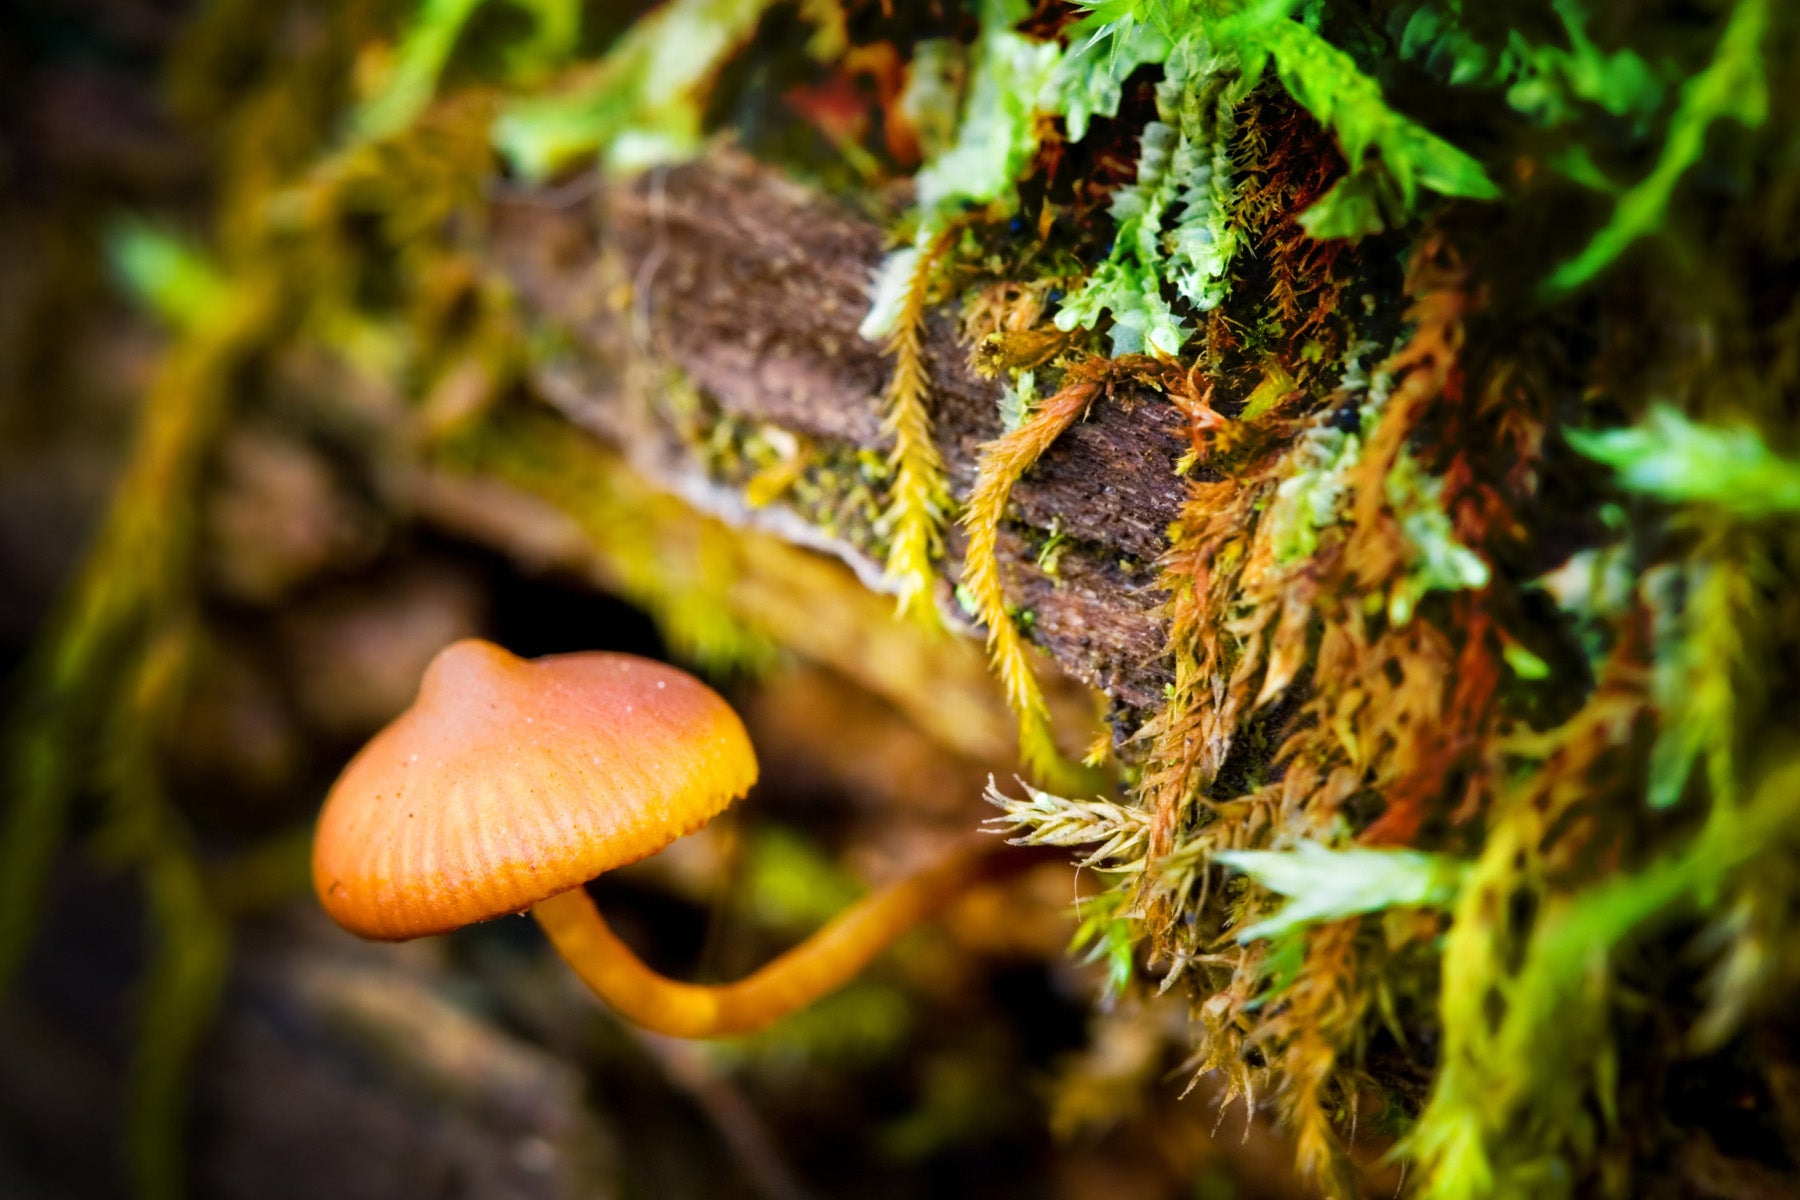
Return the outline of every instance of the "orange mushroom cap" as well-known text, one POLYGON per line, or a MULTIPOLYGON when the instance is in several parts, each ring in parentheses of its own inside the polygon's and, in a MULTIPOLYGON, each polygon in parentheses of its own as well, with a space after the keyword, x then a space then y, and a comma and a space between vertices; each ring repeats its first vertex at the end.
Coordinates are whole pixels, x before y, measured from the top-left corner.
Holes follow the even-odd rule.
POLYGON ((439 933, 528 908, 616 867, 646 857, 702 825, 748 791, 758 775, 755 757, 741 721, 725 701, 698 680, 668 665, 623 654, 586 651, 525 661, 488 642, 469 638, 441 650, 427 670, 416 701, 351 760, 326 799, 314 842, 313 875, 320 901, 337 923, 365 937, 392 941, 439 933))

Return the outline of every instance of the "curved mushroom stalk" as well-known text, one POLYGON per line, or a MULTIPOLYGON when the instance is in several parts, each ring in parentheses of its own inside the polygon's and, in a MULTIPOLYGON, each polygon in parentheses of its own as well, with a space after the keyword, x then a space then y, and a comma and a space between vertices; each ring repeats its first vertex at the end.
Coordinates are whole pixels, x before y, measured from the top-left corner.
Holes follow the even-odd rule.
POLYGON ((650 969, 612 932, 584 890, 577 888, 538 902, 531 911, 560 954, 599 998, 627 1019, 651 1031, 683 1038, 720 1038, 761 1030, 846 984, 881 951, 918 922, 931 917, 976 883, 1000 879, 1044 860, 987 839, 963 843, 938 862, 861 899, 800 944, 740 981, 718 985, 693 985, 672 980, 650 969))
POLYGON ((748 735, 728 704, 699 681, 667 665, 617 654, 589 652, 522 660, 493 644, 470 639, 446 647, 429 666, 415 703, 358 753, 334 785, 320 816, 313 857, 314 885, 324 908, 341 926, 366 938, 399 940, 439 933, 530 908, 565 958, 602 999, 645 1028, 685 1037, 718 1037, 760 1029, 844 984, 896 937, 977 881, 1010 873, 1035 858, 987 839, 965 844, 935 865, 862 900, 796 948, 739 983, 712 987, 681 984, 651 972, 607 927, 581 887, 603 871, 643 858, 704 823, 751 788, 758 770, 748 735))

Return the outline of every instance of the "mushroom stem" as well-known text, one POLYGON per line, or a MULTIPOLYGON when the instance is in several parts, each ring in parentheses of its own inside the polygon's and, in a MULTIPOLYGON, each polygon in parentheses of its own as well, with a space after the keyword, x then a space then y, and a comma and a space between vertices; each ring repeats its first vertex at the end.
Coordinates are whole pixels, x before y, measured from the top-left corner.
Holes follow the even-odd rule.
POLYGON ((761 1030, 844 985, 885 948, 915 924, 934 915, 972 885, 1008 876, 1043 860, 1038 856, 1013 850, 995 839, 967 840, 936 863, 859 900, 804 941, 745 978, 729 984, 697 985, 674 981, 650 969, 610 929, 583 888, 575 888, 536 903, 531 912, 563 958, 598 997, 622 1015, 650 1031, 683 1038, 719 1038, 761 1030))

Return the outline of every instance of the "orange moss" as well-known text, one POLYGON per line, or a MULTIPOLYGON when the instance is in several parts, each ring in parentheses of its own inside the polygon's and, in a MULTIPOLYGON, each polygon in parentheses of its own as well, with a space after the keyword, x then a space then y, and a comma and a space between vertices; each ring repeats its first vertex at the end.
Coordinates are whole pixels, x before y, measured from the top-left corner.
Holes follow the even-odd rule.
POLYGON ((962 519, 969 535, 962 580, 987 630, 993 668, 1002 681, 1011 707, 1020 718, 1020 754, 1027 767, 1046 782, 1077 782, 1082 777, 1064 760, 1051 735, 1048 712, 1020 634, 1009 611, 1000 574, 998 554, 999 526, 1013 487, 1063 433, 1117 386, 1128 383, 1165 391, 1189 416, 1196 429, 1213 427, 1219 421, 1189 374, 1170 362, 1140 355, 1110 360, 1095 359, 1069 365, 1061 389, 1043 401, 1019 427, 982 446, 977 477, 962 519))
POLYGON ((1243 264, 1267 272, 1268 303, 1285 328, 1281 348, 1284 365, 1299 372, 1307 363, 1301 353, 1310 339, 1324 337, 1327 343, 1312 361, 1332 362, 1341 348, 1339 305, 1354 276, 1355 244, 1341 239, 1316 239, 1307 234, 1298 219, 1343 175, 1343 161, 1332 138, 1311 115, 1278 93, 1260 89, 1248 101, 1234 158, 1245 180, 1245 192, 1234 217, 1254 252, 1243 264))
POLYGON ((885 428, 895 441, 889 460, 893 475, 886 519, 890 526, 886 571, 898 588, 898 610, 929 621, 937 616, 929 598, 936 575, 931 563, 942 553, 942 527, 951 502, 944 476, 944 464, 932 436, 932 421, 929 403, 930 379, 924 348, 924 317, 933 270, 947 248, 952 234, 946 230, 921 251, 908 283, 888 351, 895 363, 884 397, 886 409, 885 428))
POLYGON ((1097 379, 1074 377, 1069 381, 1016 429, 982 446, 977 479, 962 519, 969 537, 961 579, 988 631, 987 642, 994 671, 1002 681, 1009 706, 1019 717, 1019 755, 1028 769, 1045 781, 1067 776, 1052 734, 1048 708, 1032 669, 1022 637, 1008 609, 1000 576, 997 547, 1000 522, 1012 487, 1064 431, 1084 415, 1103 390, 1097 379))
POLYGON ((1305 963, 1282 998, 1280 1011, 1262 1026, 1257 1039, 1280 1044, 1281 1080, 1276 1096, 1283 1119, 1295 1137, 1296 1163, 1303 1175, 1317 1182, 1328 1197, 1345 1200, 1358 1195, 1354 1177, 1331 1118, 1347 1098, 1354 1104, 1354 1091, 1343 1064, 1346 1053, 1357 1045, 1371 1004, 1371 989, 1358 974, 1362 966, 1356 945, 1362 921, 1354 919, 1323 924, 1308 933, 1305 963))
MULTIPOLYGON (((1160 951, 1179 967, 1197 963, 1214 995, 1202 1011, 1208 1067, 1227 1067, 1254 1047, 1267 1057, 1304 1168, 1332 1194, 1348 1194, 1349 1166, 1332 1128, 1355 1093, 1346 1073, 1371 1017, 1373 982, 1399 947, 1360 939, 1357 919, 1308 932, 1304 965, 1271 997, 1259 954, 1230 960, 1206 952, 1207 931, 1242 925, 1265 900, 1241 896, 1207 919, 1206 862, 1214 850, 1307 839, 1386 845, 1440 845, 1487 807, 1499 785, 1506 617, 1517 605, 1503 584, 1439 593, 1429 608, 1397 619, 1365 602, 1406 584, 1419 552, 1402 525, 1389 479, 1408 455, 1433 479, 1459 539, 1484 556, 1512 536, 1535 477, 1527 466, 1543 437, 1532 382, 1519 367, 1490 365, 1472 388, 1463 359, 1467 324, 1484 302, 1443 240, 1427 233, 1409 272, 1411 334, 1379 370, 1392 387, 1365 405, 1360 447, 1342 475, 1343 493, 1302 554, 1277 546, 1272 511, 1283 483, 1317 467, 1318 447, 1356 395, 1337 392, 1288 417, 1289 399, 1251 421, 1224 421, 1200 395, 1188 403, 1199 465, 1163 564, 1175 676, 1166 708, 1140 731, 1149 744, 1139 795, 1152 820, 1138 904, 1160 951), (1260 760, 1251 768, 1220 783, 1229 762, 1260 760)), ((1429 921, 1402 939, 1434 936, 1429 921)))

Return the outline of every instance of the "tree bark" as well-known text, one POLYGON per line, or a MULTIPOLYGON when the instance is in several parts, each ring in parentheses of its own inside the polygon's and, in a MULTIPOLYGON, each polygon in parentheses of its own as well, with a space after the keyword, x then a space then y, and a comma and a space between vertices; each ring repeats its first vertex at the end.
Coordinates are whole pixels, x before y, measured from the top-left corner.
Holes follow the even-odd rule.
MULTIPOLYGON (((620 186, 583 180, 555 192, 514 192, 496 201, 489 245, 536 327, 557 331, 558 346, 536 369, 540 390, 568 419, 619 446, 638 470, 717 515, 835 553, 875 587, 882 576, 867 528, 829 531, 781 499, 757 508, 744 497, 742 475, 720 467, 696 441, 695 425, 656 399, 655 364, 675 368, 699 393, 707 425, 720 419, 763 432, 781 431, 830 456, 887 450, 882 397, 890 365, 882 347, 859 337, 872 274, 885 249, 880 226, 738 154, 721 153, 620 186)), ((1173 467, 1187 445, 1184 419, 1167 401, 1147 393, 1100 406, 1058 442, 1015 488, 999 547, 1010 600, 1030 616, 1026 630, 1065 671, 1138 711, 1159 706, 1167 676, 1156 562, 1185 493, 1173 467), (1038 555, 1054 534, 1062 535, 1053 569, 1039 567, 1038 555)), ((928 317, 934 431, 953 493, 960 502, 974 484, 981 444, 1001 433, 1000 383, 975 374, 954 313, 938 309, 928 317)), ((951 610, 963 538, 951 529, 939 606, 951 610)))

